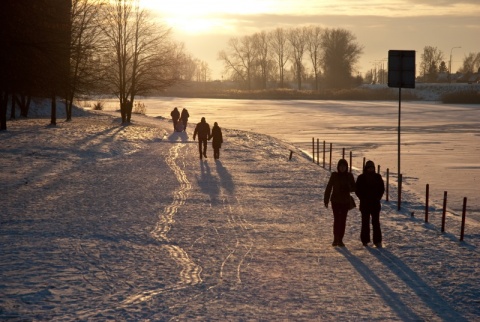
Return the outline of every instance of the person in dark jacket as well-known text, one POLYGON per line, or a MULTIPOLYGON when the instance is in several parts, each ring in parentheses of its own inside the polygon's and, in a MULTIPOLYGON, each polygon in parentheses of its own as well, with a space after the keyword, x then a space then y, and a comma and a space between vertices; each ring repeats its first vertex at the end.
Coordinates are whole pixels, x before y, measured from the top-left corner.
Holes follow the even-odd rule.
POLYGON ((376 247, 382 247, 382 236, 380 222, 381 199, 385 191, 384 182, 380 174, 375 172, 375 165, 373 161, 367 161, 362 174, 357 177, 355 192, 360 201, 360 210, 362 218, 361 233, 360 238, 364 246, 367 246, 370 241, 370 216, 373 230, 373 242, 376 247))
POLYGON ((183 108, 181 114, 180 118, 183 124, 183 131, 186 131, 188 120, 189 116, 190 116, 187 109, 183 108))
POLYGON ((214 122, 214 125, 212 129, 210 139, 212 139, 212 145, 214 152, 214 159, 219 159, 220 155, 220 149, 223 142, 223 138, 221 128, 219 127, 217 122, 214 122))
POLYGON ((210 137, 211 135, 210 131, 210 127, 208 123, 206 123, 205 117, 201 117, 201 122, 196 125, 193 136, 194 141, 198 133, 198 137, 200 158, 201 160, 203 154, 203 157, 207 158, 206 152, 207 150, 207 141, 210 137))
POLYGON ((170 114, 172 118, 174 131, 177 129, 177 124, 179 120, 180 116, 180 112, 178 110, 176 106, 171 112, 170 114))
POLYGON ((328 208, 329 201, 331 201, 334 219, 333 229, 334 239, 332 246, 337 246, 344 247, 343 239, 345 232, 347 215, 350 207, 350 193, 355 191, 355 180, 352 173, 348 172, 348 162, 344 159, 339 159, 337 166, 337 172, 333 172, 331 175, 324 193, 324 203, 326 208, 328 208))

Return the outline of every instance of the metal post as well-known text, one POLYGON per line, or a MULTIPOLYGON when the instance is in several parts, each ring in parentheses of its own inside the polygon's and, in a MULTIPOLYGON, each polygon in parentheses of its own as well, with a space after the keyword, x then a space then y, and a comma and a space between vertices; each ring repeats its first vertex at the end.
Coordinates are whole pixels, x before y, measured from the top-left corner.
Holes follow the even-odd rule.
POLYGON ((315 162, 315 142, 313 136, 312 138, 312 160, 314 164, 315 162))
POLYGON ((345 159, 345 148, 342 148, 342 159, 345 159))
POLYGON ((320 145, 319 143, 319 139, 317 137, 317 165, 319 165, 319 149, 320 145))
POLYGON ((352 151, 350 151, 350 161, 349 159, 350 163, 349 161, 350 167, 350 172, 352 172, 352 151))
POLYGON ((331 171, 332 163, 332 143, 330 143, 330 160, 329 171, 331 171))
POLYGON ((401 208, 401 201, 402 185, 402 174, 399 174, 398 181, 398 205, 397 210, 400 210, 401 208))
POLYGON ((447 198, 447 191, 444 191, 443 209, 442 216, 441 232, 445 232, 445 222, 446 216, 447 198))
POLYGON ((428 223, 429 207, 429 184, 426 184, 426 197, 425 214, 425 223, 428 223))
POLYGON ((460 241, 463 241, 464 239, 465 221, 466 213, 466 209, 467 199, 468 198, 464 197, 463 206, 462 215, 461 232, 460 237, 460 241))
POLYGON ((388 203, 389 199, 389 168, 387 168, 386 173, 386 200, 388 203))
POLYGON ((325 170, 325 161, 326 147, 326 143, 324 139, 323 144, 323 167, 325 170))

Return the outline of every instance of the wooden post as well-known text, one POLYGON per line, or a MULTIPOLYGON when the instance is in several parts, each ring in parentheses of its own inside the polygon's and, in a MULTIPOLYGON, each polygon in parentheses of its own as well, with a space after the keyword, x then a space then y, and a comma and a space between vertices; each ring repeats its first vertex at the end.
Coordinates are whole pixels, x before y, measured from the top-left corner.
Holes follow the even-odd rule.
POLYGON ((345 159, 345 148, 342 148, 342 159, 345 159))
POLYGON ((401 210, 401 202, 402 186, 402 174, 399 174, 398 177, 398 205, 397 210, 401 210))
POLYGON ((380 173, 380 165, 377 165, 377 173, 381 174, 380 173))
POLYGON ((389 199, 389 168, 387 168, 386 173, 386 200, 388 203, 389 199))
POLYGON ((290 152, 289 160, 291 160, 293 155, 293 151, 291 149, 290 152))
POLYGON ((323 144, 323 167, 325 170, 325 163, 326 147, 326 143, 324 139, 323 144))
POLYGON ((429 184, 426 184, 426 197, 425 214, 425 223, 428 223, 429 207, 429 184))
POLYGON ((463 202, 462 219, 461 228, 460 241, 463 241, 464 239, 465 222, 466 216, 466 209, 467 199, 465 196, 463 202))
POLYGON ((350 151, 350 163, 349 161, 350 167, 350 172, 352 172, 352 151, 350 151))
POLYGON ((319 143, 319 140, 317 137, 317 165, 319 165, 319 145, 320 147, 319 143))
POLYGON ((445 222, 446 216, 447 198, 447 191, 444 191, 443 209, 442 213, 442 217, 441 232, 445 232, 445 222))
POLYGON ((315 162, 315 141, 313 137, 312 138, 312 160, 314 164, 315 162))
POLYGON ((331 171, 332 163, 332 143, 330 143, 330 160, 329 171, 331 171))
POLYGON ((362 171, 365 169, 366 159, 364 156, 363 159, 362 171))

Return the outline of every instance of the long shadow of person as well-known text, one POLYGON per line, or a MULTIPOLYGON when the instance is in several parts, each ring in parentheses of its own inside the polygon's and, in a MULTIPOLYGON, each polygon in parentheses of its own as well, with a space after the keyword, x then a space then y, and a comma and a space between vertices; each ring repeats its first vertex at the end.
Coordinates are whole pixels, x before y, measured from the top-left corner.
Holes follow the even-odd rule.
POLYGON ((346 248, 336 248, 336 250, 344 256, 364 279, 396 314, 401 320, 410 321, 420 321, 423 319, 415 313, 409 306, 405 304, 395 291, 394 291, 371 270, 368 266, 355 256, 346 248))
POLYGON ((225 189, 229 194, 233 194, 233 193, 235 189, 234 183, 231 175, 228 171, 223 165, 221 161, 217 159, 216 161, 215 159, 216 169, 218 174, 220 178, 220 183, 221 187, 225 189))
POLYGON ((173 132, 168 136, 168 140, 173 143, 176 142, 187 142, 188 140, 188 136, 186 132, 175 132, 177 131, 173 132))
POLYGON ((200 160, 200 164, 201 172, 200 177, 197 176, 197 182, 202 192, 203 192, 209 195, 212 205, 217 204, 218 202, 218 198, 220 190, 218 180, 216 177, 212 176, 210 167, 209 166, 208 161, 204 161, 200 160))
POLYGON ((464 317, 445 301, 437 291, 426 283, 422 279, 418 274, 411 269, 401 260, 389 251, 386 249, 376 249, 368 248, 368 250, 394 274, 402 280, 408 287, 412 289, 415 293, 423 302, 427 306, 440 317, 443 321, 468 321, 464 317))

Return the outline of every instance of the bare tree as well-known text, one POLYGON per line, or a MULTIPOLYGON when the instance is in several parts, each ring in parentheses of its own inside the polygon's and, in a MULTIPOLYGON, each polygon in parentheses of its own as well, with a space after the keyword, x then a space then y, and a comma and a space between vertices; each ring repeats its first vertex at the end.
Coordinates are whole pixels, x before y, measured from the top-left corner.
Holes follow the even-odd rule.
POLYGON ((289 30, 287 37, 290 43, 291 47, 291 57, 297 81, 298 88, 300 91, 302 84, 302 78, 304 70, 303 59, 307 43, 307 30, 304 26, 300 28, 297 28, 289 30))
POLYGON ((322 32, 322 28, 318 26, 311 26, 306 29, 307 50, 308 50, 313 69, 315 80, 315 89, 318 90, 319 88, 319 80, 321 61, 321 54, 322 32))
POLYGON ((256 56, 255 47, 251 36, 245 36, 241 38, 231 38, 228 43, 229 47, 229 52, 223 51, 219 52, 218 59, 223 61, 225 70, 231 73, 232 78, 241 80, 249 90, 252 88, 252 83, 255 73, 255 64, 256 56))
POLYGON ((480 52, 478 53, 470 53, 466 56, 465 57, 463 61, 463 65, 461 69, 461 72, 466 73, 471 73, 480 72, 480 52))
POLYGON ((105 54, 107 66, 105 76, 115 93, 119 97, 122 123, 130 121, 133 103, 136 95, 145 94, 150 91, 163 89, 172 85, 180 80, 179 63, 184 58, 183 47, 173 42, 170 38, 170 30, 161 25, 155 24, 149 17, 147 11, 139 7, 139 0, 116 0, 108 5, 104 6, 104 23, 102 27, 106 38, 109 51, 105 54))
POLYGON ((279 86, 283 89, 284 85, 285 66, 289 59, 289 43, 287 37, 287 32, 282 28, 277 28, 269 33, 269 41, 271 49, 271 54, 274 58, 275 61, 278 68, 279 78, 279 86))
POLYGON ((101 41, 100 26, 98 18, 102 0, 72 0, 71 21, 70 70, 70 76, 68 90, 66 97, 66 118, 69 122, 72 117, 72 107, 75 97, 81 94, 85 94, 98 81, 99 73, 95 57, 101 49, 101 41))
POLYGON ((333 88, 341 88, 350 87, 353 83, 353 77, 354 67, 363 51, 362 47, 356 42, 356 38, 350 31, 338 28, 340 29, 326 29, 322 35, 322 63, 326 85, 333 88))
POLYGON ((268 37, 266 32, 262 31, 253 35, 253 41, 255 49, 255 53, 257 54, 257 64, 260 69, 260 80, 262 89, 267 89, 267 82, 269 78, 270 63, 269 56, 270 58, 269 51, 269 46, 268 37))
POLYGON ((421 62, 420 66, 421 70, 421 74, 425 80, 430 81, 434 81, 437 79, 440 63, 444 59, 443 52, 436 47, 430 46, 425 46, 423 52, 421 56, 421 62))

